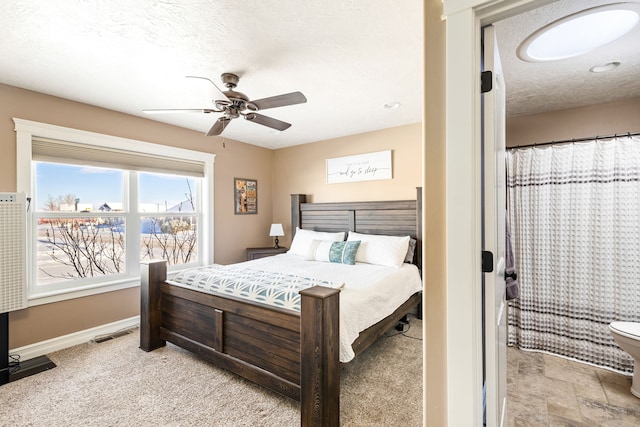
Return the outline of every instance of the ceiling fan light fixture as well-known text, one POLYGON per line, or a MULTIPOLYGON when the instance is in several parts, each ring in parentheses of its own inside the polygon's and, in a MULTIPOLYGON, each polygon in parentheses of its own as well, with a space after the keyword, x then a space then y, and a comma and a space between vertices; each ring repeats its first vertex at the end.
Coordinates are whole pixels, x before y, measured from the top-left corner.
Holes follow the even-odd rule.
POLYGON ((523 41, 518 48, 517 54, 520 59, 529 62, 547 62, 570 58, 584 54, 618 39, 634 29, 640 20, 640 9, 636 3, 618 3, 588 9, 565 17, 555 21, 537 30, 523 41))

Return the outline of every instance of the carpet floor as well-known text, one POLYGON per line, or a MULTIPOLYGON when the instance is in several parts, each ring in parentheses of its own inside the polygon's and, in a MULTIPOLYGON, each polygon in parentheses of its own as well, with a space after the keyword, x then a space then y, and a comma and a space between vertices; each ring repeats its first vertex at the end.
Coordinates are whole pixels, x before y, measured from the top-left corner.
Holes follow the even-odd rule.
MULTIPOLYGON (((49 354, 56 368, 0 386, 0 426, 280 426, 298 426, 300 416, 298 403, 258 386, 202 360, 194 355, 171 344, 149 353, 140 351, 138 330, 101 343, 91 342, 49 354)), ((402 334, 391 331, 353 361, 343 367, 341 374, 341 426, 422 426, 422 322, 412 317, 410 330, 402 334)))

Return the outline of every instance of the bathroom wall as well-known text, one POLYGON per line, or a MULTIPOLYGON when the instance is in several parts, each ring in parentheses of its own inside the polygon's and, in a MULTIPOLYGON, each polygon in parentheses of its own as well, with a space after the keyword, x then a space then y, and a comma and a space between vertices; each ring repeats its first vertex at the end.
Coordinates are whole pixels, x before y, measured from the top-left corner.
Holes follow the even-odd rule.
POLYGON ((630 98, 625 100, 557 111, 508 118, 506 125, 506 143, 508 147, 563 140, 567 140, 619 133, 640 132, 640 98, 630 98))

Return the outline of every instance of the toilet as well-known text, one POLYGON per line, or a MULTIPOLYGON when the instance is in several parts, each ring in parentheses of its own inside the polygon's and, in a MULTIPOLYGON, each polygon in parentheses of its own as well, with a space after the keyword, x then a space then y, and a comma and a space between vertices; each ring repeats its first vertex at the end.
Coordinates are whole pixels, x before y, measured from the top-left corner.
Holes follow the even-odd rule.
POLYGON ((625 351, 631 355, 634 360, 634 370, 631 390, 630 390, 633 395, 640 398, 640 323, 636 322, 630 322, 618 321, 610 323, 609 328, 612 336, 618 345, 625 351))

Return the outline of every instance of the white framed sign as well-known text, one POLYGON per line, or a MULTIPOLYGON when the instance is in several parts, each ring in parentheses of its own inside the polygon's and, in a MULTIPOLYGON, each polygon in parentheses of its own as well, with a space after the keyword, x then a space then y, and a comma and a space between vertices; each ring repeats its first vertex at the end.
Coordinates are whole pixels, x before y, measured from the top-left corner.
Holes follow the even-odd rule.
POLYGON ((326 160, 327 180, 327 184, 364 181, 392 179, 392 167, 391 150, 328 159, 326 160))

